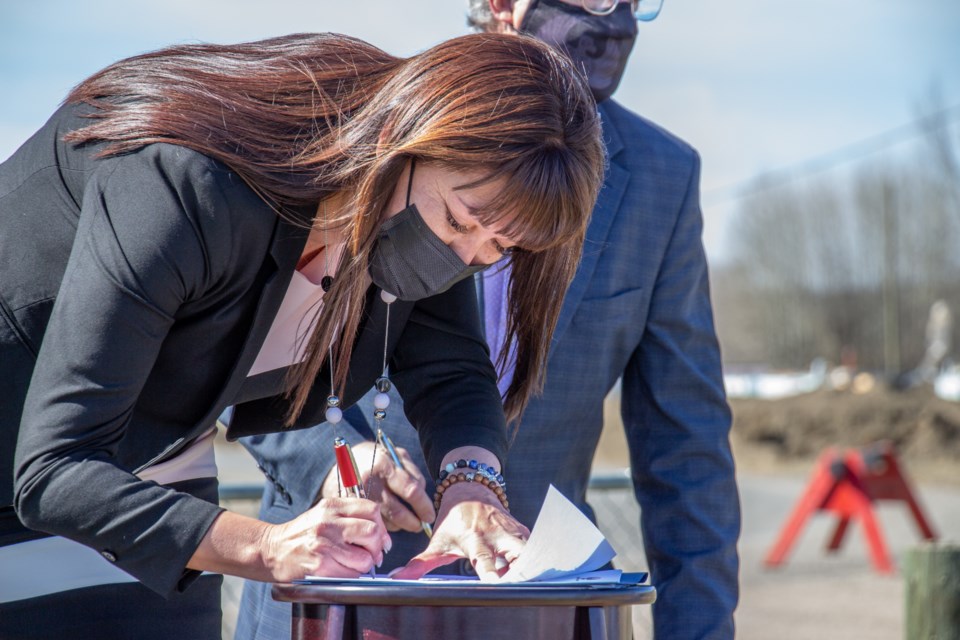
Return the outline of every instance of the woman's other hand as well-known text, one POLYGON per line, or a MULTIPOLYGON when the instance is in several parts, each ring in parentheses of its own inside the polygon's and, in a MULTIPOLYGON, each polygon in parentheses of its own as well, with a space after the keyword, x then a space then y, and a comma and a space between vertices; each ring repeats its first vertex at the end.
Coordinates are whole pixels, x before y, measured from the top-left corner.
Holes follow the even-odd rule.
POLYGON ((460 558, 468 558, 481 580, 492 581, 507 572, 510 563, 518 558, 530 533, 528 528, 512 517, 503 507, 490 489, 478 484, 462 482, 451 486, 445 491, 433 536, 428 547, 405 566, 393 572, 391 576, 398 579, 416 579, 436 568, 460 558))
MULTIPOLYGON (((403 468, 397 468, 383 447, 374 447, 374 443, 368 441, 351 446, 360 474, 360 480, 369 499, 379 503, 381 517, 388 531, 406 530, 412 532, 421 532, 421 521, 432 523, 436 516, 431 500, 425 491, 425 479, 405 448, 395 447, 403 468)), ((337 468, 333 466, 322 484, 320 499, 335 498, 339 496, 338 474, 337 468)))
POLYGON ((288 582, 309 575, 354 578, 369 571, 382 563, 384 551, 389 551, 391 542, 381 517, 378 504, 369 500, 354 498, 334 498, 323 500, 302 515, 287 523, 271 526, 266 530, 262 547, 263 559, 275 582, 288 582))
MULTIPOLYGON (((491 489, 479 483, 457 482, 444 491, 432 539, 425 551, 411 559, 406 566, 392 573, 393 577, 400 579, 416 579, 436 568, 460 558, 468 558, 481 580, 494 580, 505 573, 510 565, 520 554, 530 533, 528 528, 511 516, 491 489)), ((500 469, 500 463, 490 452, 478 447, 469 446, 452 450, 443 459, 443 466, 460 459, 473 460, 500 469)))

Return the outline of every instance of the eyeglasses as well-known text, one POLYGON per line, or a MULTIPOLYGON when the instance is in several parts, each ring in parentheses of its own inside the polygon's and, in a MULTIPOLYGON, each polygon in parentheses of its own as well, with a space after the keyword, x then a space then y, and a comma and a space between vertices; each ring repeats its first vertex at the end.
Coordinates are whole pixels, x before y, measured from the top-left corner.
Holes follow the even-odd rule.
MULTIPOLYGON (((631 0, 630 2, 632 13, 637 20, 647 22, 654 20, 659 14, 662 8, 663 0, 631 0)), ((593 15, 603 16, 611 14, 616 8, 620 0, 580 0, 580 4, 585 11, 593 15)))

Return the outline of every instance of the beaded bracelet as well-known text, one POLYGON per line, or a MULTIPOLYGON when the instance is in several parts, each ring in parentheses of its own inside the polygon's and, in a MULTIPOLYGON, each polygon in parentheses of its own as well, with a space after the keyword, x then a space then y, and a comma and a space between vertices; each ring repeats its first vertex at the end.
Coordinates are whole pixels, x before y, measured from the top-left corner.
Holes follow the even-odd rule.
POLYGON ((495 482, 505 489, 506 483, 502 475, 491 465, 487 465, 472 459, 468 461, 463 459, 460 459, 455 462, 449 463, 441 470, 436 484, 438 485, 449 475, 453 473, 458 469, 462 469, 466 472, 475 471, 495 482))
POLYGON ((439 512, 441 502, 446 489, 450 486, 459 482, 474 482, 487 487, 495 494, 501 503, 505 510, 509 511, 509 502, 504 489, 496 480, 474 471, 463 473, 445 474, 442 480, 437 484, 435 493, 433 498, 435 510, 439 512))

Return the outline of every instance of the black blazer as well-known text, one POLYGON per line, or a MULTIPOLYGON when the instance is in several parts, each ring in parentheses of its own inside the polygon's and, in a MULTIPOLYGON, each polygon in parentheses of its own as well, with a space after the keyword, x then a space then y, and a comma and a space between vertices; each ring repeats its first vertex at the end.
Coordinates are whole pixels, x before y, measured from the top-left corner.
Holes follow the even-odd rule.
MULTIPOLYGON (((71 538, 116 558, 117 565, 163 595, 172 591, 219 508, 189 495, 139 480, 130 473, 173 455, 210 427, 227 406, 236 405, 228 438, 280 430, 287 406, 280 394, 283 371, 246 378, 286 291, 308 232, 279 218, 235 173, 221 163, 180 146, 157 143, 115 158, 96 159, 97 145, 81 148, 61 142, 63 134, 83 124, 86 107, 62 107, 51 120, 0 168, 0 379, 9 381, 0 391, 0 504, 12 504, 27 527, 71 538)), ((494 374, 482 334, 472 282, 468 279, 441 295, 414 304, 398 301, 391 307, 388 351, 392 376, 433 466, 453 447, 475 444, 505 456, 505 426, 494 374)), ((381 372, 386 306, 371 288, 343 400, 348 406, 362 396, 381 372)), ((323 371, 296 428, 322 423, 330 372, 323 371)))

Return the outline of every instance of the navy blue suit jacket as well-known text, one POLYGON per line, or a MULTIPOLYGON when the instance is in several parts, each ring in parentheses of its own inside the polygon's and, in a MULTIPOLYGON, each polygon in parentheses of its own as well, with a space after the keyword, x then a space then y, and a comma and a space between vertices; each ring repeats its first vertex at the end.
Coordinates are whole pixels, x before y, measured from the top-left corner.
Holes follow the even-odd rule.
MULTIPOLYGON (((738 600, 738 558, 736 548, 740 527, 740 512, 729 440, 730 415, 723 390, 719 349, 713 325, 699 201, 699 157, 687 144, 614 102, 606 101, 600 108, 610 162, 589 228, 582 261, 565 300, 552 345, 544 393, 529 404, 505 465, 512 514, 532 527, 550 483, 592 516, 585 492, 603 421, 603 401, 618 379, 622 380, 622 415, 627 435, 635 493, 641 507, 643 540, 653 582, 660 593, 654 607, 655 632, 660 639, 733 638, 733 612, 738 600)), ((332 464, 329 438, 313 430, 256 437, 244 442, 269 474, 261 515, 271 521, 285 521, 309 507, 332 464)), ((236 638, 289 637, 289 607, 272 601, 266 586, 248 582, 236 638)), ((424 535, 394 534, 394 547, 384 568, 403 563, 427 543, 424 535)), ((415 436, 393 404, 385 428, 396 442, 418 456, 415 436)), ((361 417, 351 437, 357 441, 371 436, 361 417)), ((424 469, 428 479, 439 470, 424 469)))

